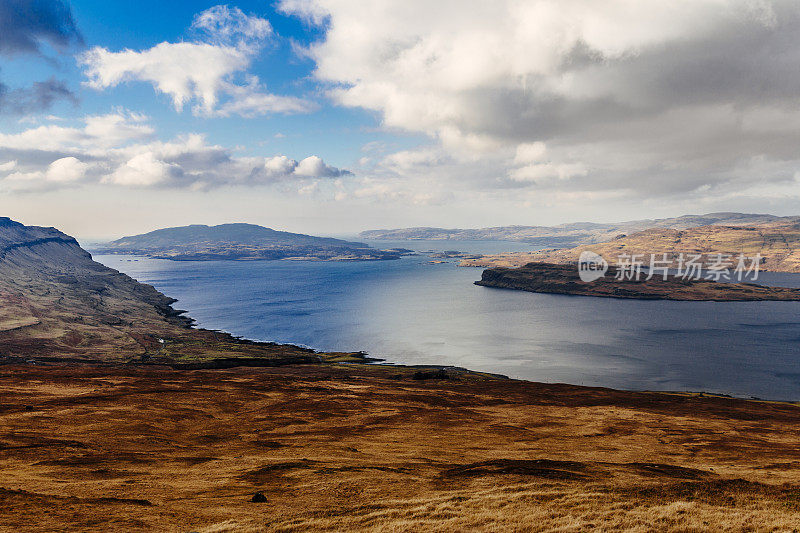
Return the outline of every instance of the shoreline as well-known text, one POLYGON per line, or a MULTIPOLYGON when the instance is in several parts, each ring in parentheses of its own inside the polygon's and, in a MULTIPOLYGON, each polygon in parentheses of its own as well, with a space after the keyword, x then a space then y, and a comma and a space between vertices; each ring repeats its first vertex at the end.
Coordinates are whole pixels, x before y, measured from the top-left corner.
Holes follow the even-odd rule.
MULTIPOLYGON (((168 368, 174 371, 214 371, 258 369, 289 367, 301 368, 330 367, 343 367, 367 371, 375 369, 383 371, 394 371, 397 379, 409 378, 421 382, 441 382, 449 380, 457 382, 463 379, 484 379, 523 383, 538 386, 554 386, 570 388, 577 390, 601 390, 623 394, 658 394, 690 397, 728 399, 740 401, 785 404, 800 406, 800 399, 773 399, 704 390, 656 389, 628 389, 597 385, 586 385, 555 381, 541 381, 511 377, 503 374, 481 371, 453 365, 391 363, 383 359, 370 357, 364 352, 323 352, 312 350, 309 357, 284 358, 280 359, 235 357, 214 359, 198 363, 172 363, 161 361, 135 361, 125 362, 63 357, 28 357, 0 356, 0 368, 12 366, 27 367, 90 367, 125 369, 168 368)), ((279 347, 299 347, 289 343, 264 343, 239 339, 248 343, 273 345, 279 347)))
MULTIPOLYGON (((425 366, 438 369, 450 367, 464 368, 468 371, 475 372, 505 375, 524 381, 546 383, 559 381, 541 381, 524 373, 522 378, 518 372, 514 377, 514 371, 472 370, 469 366, 462 367, 457 360, 450 359, 445 363, 439 363, 440 359, 425 361, 413 364, 405 363, 400 360, 391 359, 387 362, 385 356, 373 356, 365 352, 365 356, 371 359, 384 359, 384 361, 371 361, 370 364, 388 367, 396 367, 425 366)), ((304 343, 294 343, 290 341, 263 340, 259 341, 250 340, 244 337, 238 337, 241 342, 259 343, 276 346, 284 346, 306 350, 311 350, 317 354, 326 352, 324 348, 304 343)), ((719 387, 717 391, 699 389, 705 394, 721 394, 743 399, 748 399, 752 397, 760 398, 764 397, 760 389, 738 393, 732 389, 719 387)), ((195 368, 212 365, 227 366, 242 365, 242 363, 218 362, 207 362, 199 364, 194 364, 195 368)), ((659 392, 659 389, 652 389, 645 386, 633 388, 618 388, 614 390, 633 391, 646 391, 659 392)), ((675 388, 662 392, 672 392, 679 393, 699 390, 695 387, 683 389, 675 388)), ((781 396, 774 401, 793 401, 794 396, 781 396)), ((365 362, 362 357, 359 361, 354 359, 344 360, 339 361, 360 364, 365 362)), ((341 353, 353 354, 360 352, 357 350, 344 349, 341 353)), ((216 329, 217 333, 228 334, 225 330, 216 329)), ((583 386, 574 382, 566 381, 567 384, 575 384, 574 386, 583 386)), ((261 366, 257 363, 249 366, 261 366)), ((601 386, 607 386, 600 380, 601 386)))

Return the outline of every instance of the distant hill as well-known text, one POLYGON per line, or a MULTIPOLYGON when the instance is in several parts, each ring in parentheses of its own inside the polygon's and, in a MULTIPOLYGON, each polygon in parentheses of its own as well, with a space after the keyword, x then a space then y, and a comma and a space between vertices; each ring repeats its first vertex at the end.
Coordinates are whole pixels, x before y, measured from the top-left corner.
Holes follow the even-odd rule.
POLYGON ((144 234, 126 237, 95 247, 93 251, 100 253, 141 255, 176 260, 239 260, 280 259, 340 261, 397 259, 406 250, 379 250, 362 243, 280 231, 252 224, 235 223, 214 226, 194 225, 161 229, 144 234))
POLYGON ((731 226, 750 225, 784 221, 785 222, 800 221, 800 217, 782 217, 766 214, 750 214, 723 212, 700 215, 687 215, 673 218, 641 220, 606 224, 583 222, 563 224, 555 226, 505 226, 475 229, 449 229, 429 227, 364 231, 360 233, 360 238, 375 240, 508 240, 529 243, 535 246, 556 247, 560 248, 608 241, 622 234, 629 234, 652 228, 675 229, 679 230, 714 224, 731 226))
POLYGON ((501 254, 463 260, 460 266, 493 267, 520 267, 532 262, 560 263, 576 263, 583 251, 589 251, 602 255, 611 265, 615 264, 621 255, 639 255, 647 262, 652 253, 660 257, 665 252, 673 261, 672 268, 678 268, 678 254, 698 254, 703 256, 703 264, 711 264, 716 254, 730 255, 733 259, 740 254, 750 257, 760 254, 762 258, 761 270, 800 273, 800 222, 787 218, 777 222, 748 225, 708 225, 686 229, 652 228, 603 243, 588 244, 566 249, 547 249, 535 252, 501 254))

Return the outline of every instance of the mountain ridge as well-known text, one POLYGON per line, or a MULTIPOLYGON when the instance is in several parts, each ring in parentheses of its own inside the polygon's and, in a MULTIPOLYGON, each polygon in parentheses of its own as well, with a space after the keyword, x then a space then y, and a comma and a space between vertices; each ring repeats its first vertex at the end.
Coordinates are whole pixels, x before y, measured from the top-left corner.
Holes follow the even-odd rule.
POLYGON ((363 231, 358 235, 362 238, 372 240, 505 240, 528 243, 535 245, 561 248, 608 241, 622 234, 634 233, 652 228, 681 229, 710 225, 747 225, 786 221, 800 221, 800 217, 785 217, 768 214, 753 214, 730 212, 718 212, 699 215, 684 215, 670 218, 637 220, 615 223, 574 222, 551 226, 534 226, 516 225, 469 229, 424 227, 363 231))
POLYGON ((521 267, 532 262, 564 264, 577 262, 582 252, 592 252, 600 255, 610 264, 615 264, 620 257, 638 256, 646 262, 654 253, 657 258, 666 253, 673 268, 680 268, 680 256, 698 255, 704 264, 713 264, 715 254, 735 258, 741 254, 749 258, 760 256, 760 270, 780 272, 800 273, 800 222, 787 221, 753 225, 732 226, 710 225, 680 230, 669 228, 651 228, 605 242, 579 245, 575 247, 542 249, 534 251, 499 254, 464 259, 459 266, 490 267, 521 267))

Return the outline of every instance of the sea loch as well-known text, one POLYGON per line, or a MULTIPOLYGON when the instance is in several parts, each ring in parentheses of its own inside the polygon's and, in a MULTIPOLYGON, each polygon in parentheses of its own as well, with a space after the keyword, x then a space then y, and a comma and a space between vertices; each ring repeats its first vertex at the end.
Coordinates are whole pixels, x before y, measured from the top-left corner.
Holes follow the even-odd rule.
MULTIPOLYGON (((223 330, 251 339, 300 344, 321 350, 364 351, 393 363, 454 365, 536 381, 559 382, 626 389, 702 391, 768 399, 800 400, 800 302, 695 302, 618 300, 528 293, 474 286, 482 270, 456 267, 455 263, 430 264, 426 256, 405 257, 395 261, 341 263, 270 261, 235 262, 225 261, 188 262, 96 255, 95 260, 128 274, 179 300, 176 306, 186 310, 203 327, 223 330)), ((381 241, 370 243, 380 247, 400 246, 422 251, 452 249, 488 253, 523 250, 528 247, 507 242, 381 241)), ((762 273, 761 283, 800 287, 800 274, 762 273)))

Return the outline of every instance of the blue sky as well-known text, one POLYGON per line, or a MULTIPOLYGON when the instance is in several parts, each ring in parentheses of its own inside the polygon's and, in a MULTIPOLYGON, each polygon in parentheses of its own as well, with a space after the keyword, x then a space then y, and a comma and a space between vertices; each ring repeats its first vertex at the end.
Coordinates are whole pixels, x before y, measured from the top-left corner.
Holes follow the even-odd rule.
MULTIPOLYGON (((47 113, 65 118, 78 119, 87 114, 104 114, 119 106, 151 116, 160 136, 166 138, 187 132, 203 131, 212 143, 244 148, 242 152, 253 155, 278 153, 295 154, 325 153, 332 164, 346 167, 361 156, 361 146, 372 141, 386 142, 399 149, 421 143, 420 135, 409 134, 400 135, 381 132, 379 114, 362 109, 328 105, 312 75, 315 62, 294 52, 293 45, 307 46, 321 37, 321 29, 277 12, 267 1, 252 1, 236 3, 243 12, 268 19, 276 35, 254 61, 249 71, 259 76, 273 93, 308 97, 320 104, 318 110, 302 115, 274 115, 243 120, 239 117, 217 118, 195 117, 188 108, 176 113, 168 96, 155 93, 151 84, 135 82, 123 84, 110 90, 98 91, 82 87, 85 77, 73 58, 50 53, 49 59, 24 56, 3 62, 2 72, 5 79, 23 86, 55 74, 66 79, 80 100, 79 106, 67 101, 58 102, 47 113), (54 56, 58 62, 56 69, 52 62, 54 56)), ((127 48, 137 50, 149 48, 161 42, 175 42, 192 38, 190 26, 195 15, 218 4, 218 2, 169 2, 145 0, 134 2, 117 2, 72 0, 71 7, 87 47, 102 46, 117 51, 127 48)), ((23 127, 15 116, 1 116, 4 131, 20 131, 23 127)))
POLYGON ((438 0, 287 0, 220 3, 189 1, 6 0, 0 6, 0 211, 26 223, 57 226, 84 238, 108 238, 173 225, 243 221, 316 234, 345 234, 378 227, 436 226, 461 227, 627 220, 719 211, 796 213, 800 192, 800 5, 787 0, 699 0, 683 3, 572 0, 438 0))

